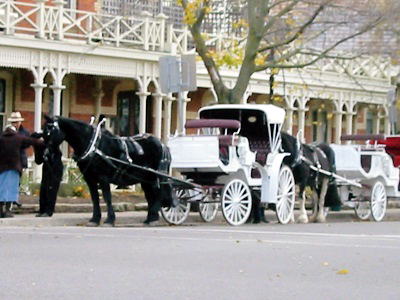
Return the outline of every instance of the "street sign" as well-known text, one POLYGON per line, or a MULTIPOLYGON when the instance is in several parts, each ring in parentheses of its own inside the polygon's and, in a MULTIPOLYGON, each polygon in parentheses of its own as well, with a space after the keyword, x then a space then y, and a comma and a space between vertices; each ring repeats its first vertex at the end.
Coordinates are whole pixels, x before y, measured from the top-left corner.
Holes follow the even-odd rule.
POLYGON ((193 91, 197 90, 196 75, 196 56, 194 55, 182 55, 181 58, 181 72, 182 76, 181 91, 193 91))
POLYGON ((175 56, 166 56, 160 57, 159 62, 160 83, 161 91, 164 93, 170 93, 186 91, 193 91, 197 89, 196 78, 196 62, 195 55, 182 55, 180 58, 175 56))
POLYGON ((176 56, 164 56, 159 58, 159 63, 160 83, 161 91, 164 93, 169 93, 180 92, 180 62, 176 56))

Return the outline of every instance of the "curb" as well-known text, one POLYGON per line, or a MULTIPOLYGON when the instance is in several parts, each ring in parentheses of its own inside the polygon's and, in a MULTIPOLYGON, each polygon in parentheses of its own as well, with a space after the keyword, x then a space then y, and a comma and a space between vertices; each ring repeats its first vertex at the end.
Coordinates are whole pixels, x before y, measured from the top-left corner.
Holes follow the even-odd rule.
MULTIPOLYGON (((85 226, 91 216, 91 213, 56 213, 50 218, 36 218, 33 214, 17 215, 13 218, 4 218, 0 219, 0 227, 45 227, 68 226, 85 226)), ((120 212, 116 214, 116 227, 132 227, 143 226, 142 222, 145 220, 146 215, 146 211, 131 211, 127 212, 120 212)), ((359 221, 352 210, 345 210, 347 211, 333 212, 329 213, 327 217, 327 223, 354 222, 369 222, 367 221, 359 221)), ((210 223, 204 223, 200 218, 199 213, 191 212, 187 220, 181 226, 214 225, 224 225, 229 226, 224 219, 221 212, 219 212, 215 220, 210 223)), ((290 224, 286 225, 280 225, 276 220, 275 213, 271 211, 266 211, 266 218, 271 222, 267 224, 263 223, 259 224, 248 224, 246 225, 259 226, 269 226, 273 225, 284 226, 290 226, 290 224)), ((388 209, 384 221, 400 221, 400 209, 388 209)), ((158 225, 164 226, 168 225, 160 216, 160 224, 158 225)), ((299 211, 295 211, 295 219, 299 215, 299 211)), ((102 220, 105 221, 105 212, 102 215, 102 220)))

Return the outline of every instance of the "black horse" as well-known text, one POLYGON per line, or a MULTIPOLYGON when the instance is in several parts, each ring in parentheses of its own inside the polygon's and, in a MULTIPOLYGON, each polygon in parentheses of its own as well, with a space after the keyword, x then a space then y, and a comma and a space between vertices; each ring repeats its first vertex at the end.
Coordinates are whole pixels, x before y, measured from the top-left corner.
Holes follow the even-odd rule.
POLYGON ((286 133, 281 133, 283 151, 291 154, 284 158, 284 163, 288 165, 292 169, 295 181, 299 186, 299 196, 301 200, 300 209, 300 215, 298 221, 302 223, 307 223, 308 219, 305 207, 305 189, 308 185, 311 188, 314 208, 310 221, 315 222, 325 222, 324 206, 336 206, 340 205, 340 200, 336 183, 332 176, 314 170, 310 167, 312 166, 331 173, 336 173, 335 162, 335 157, 332 148, 328 145, 323 143, 313 146, 300 143, 296 138, 286 133))
POLYGON ((101 216, 98 188, 102 190, 103 197, 107 205, 107 218, 103 224, 113 226, 115 222, 115 215, 112 205, 112 196, 110 190, 110 183, 123 186, 141 183, 148 205, 148 213, 144 224, 154 224, 159 218, 159 211, 162 206, 170 206, 172 202, 172 191, 171 184, 161 178, 160 173, 168 174, 171 160, 169 149, 161 143, 159 139, 150 135, 143 135, 123 138, 114 135, 101 126, 95 127, 81 121, 60 117, 51 118, 47 116, 43 132, 51 132, 51 136, 58 139, 66 140, 74 151, 74 158, 89 188, 93 205, 93 215, 87 226, 96 226, 100 224, 101 216))

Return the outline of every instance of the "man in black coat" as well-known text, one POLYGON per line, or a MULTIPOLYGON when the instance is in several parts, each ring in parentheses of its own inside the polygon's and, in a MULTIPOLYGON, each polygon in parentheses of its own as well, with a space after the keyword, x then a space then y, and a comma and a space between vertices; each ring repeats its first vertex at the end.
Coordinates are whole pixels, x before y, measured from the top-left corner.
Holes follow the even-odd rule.
MULTIPOLYGON (((42 178, 40 189, 39 208, 39 212, 35 217, 51 217, 54 213, 57 196, 61 181, 62 181, 63 171, 64 167, 62 161, 62 153, 59 147, 62 141, 51 138, 51 133, 49 136, 45 133, 43 136, 45 142, 46 148, 42 151, 35 152, 35 162, 39 164, 43 163, 42 178)), ((37 137, 42 134, 33 133, 33 136, 37 137)))

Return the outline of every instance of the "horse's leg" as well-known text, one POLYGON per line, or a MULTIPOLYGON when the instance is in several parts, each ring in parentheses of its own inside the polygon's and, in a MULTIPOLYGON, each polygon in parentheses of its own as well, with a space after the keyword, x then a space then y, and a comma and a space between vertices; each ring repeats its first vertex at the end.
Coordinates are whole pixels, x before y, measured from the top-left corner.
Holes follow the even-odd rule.
POLYGON ((300 214, 298 218, 298 223, 302 223, 304 224, 308 223, 308 219, 307 212, 305 208, 306 197, 305 196, 305 185, 301 185, 300 188, 299 194, 300 202, 300 214))
POLYGON ((318 196, 317 189, 314 185, 314 187, 312 187, 312 203, 313 207, 312 214, 309 219, 310 222, 315 222, 316 220, 317 215, 318 211, 318 196))
POLYGON ((320 192, 318 204, 318 213, 316 219, 317 222, 324 223, 326 220, 324 209, 325 197, 327 192, 329 181, 329 179, 325 177, 322 182, 321 192, 320 192))
POLYGON ((160 192, 158 188, 158 192, 154 184, 148 183, 142 183, 141 185, 148 203, 148 212, 146 220, 145 219, 144 224, 152 225, 156 223, 159 219, 159 211, 161 207, 159 196, 160 192))
POLYGON ((112 204, 112 197, 110 189, 110 185, 107 183, 102 183, 104 182, 100 183, 100 184, 102 191, 104 200, 107 206, 107 217, 104 223, 105 226, 114 226, 115 222, 115 213, 112 204))
POLYGON ((92 217, 87 224, 87 226, 92 227, 97 226, 100 224, 101 216, 101 211, 99 201, 99 194, 97 188, 97 183, 95 182, 90 181, 90 182, 86 180, 91 196, 93 208, 93 212, 92 217))

